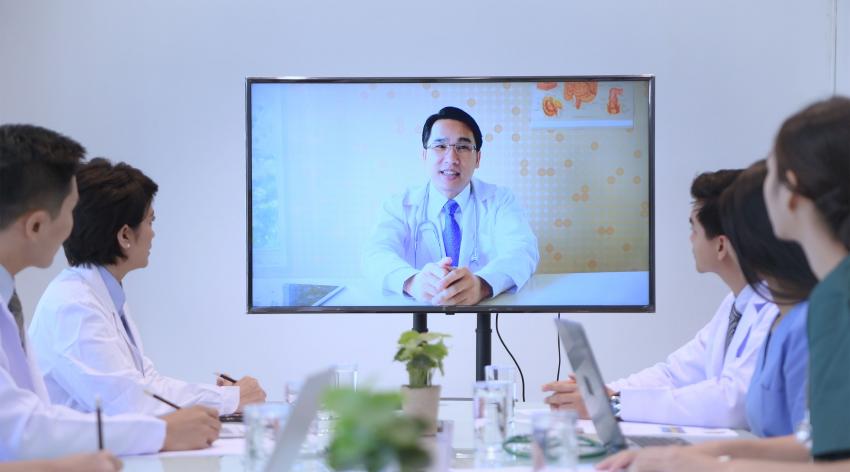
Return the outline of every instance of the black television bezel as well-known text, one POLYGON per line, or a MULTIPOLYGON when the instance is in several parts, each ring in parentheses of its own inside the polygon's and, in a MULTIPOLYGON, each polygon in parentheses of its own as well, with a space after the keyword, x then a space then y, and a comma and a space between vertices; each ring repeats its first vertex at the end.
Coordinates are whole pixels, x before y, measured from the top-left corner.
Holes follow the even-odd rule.
POLYGON ((247 314, 363 313, 515 313, 655 313, 655 178, 654 171, 655 145, 655 76, 651 74, 631 75, 544 76, 493 76, 471 77, 247 77, 245 82, 246 112, 245 130, 246 138, 246 190, 247 230, 246 234, 247 274, 247 314), (648 96, 648 122, 649 248, 649 303, 645 305, 488 305, 436 306, 421 305, 409 306, 347 306, 293 307, 289 306, 269 307, 253 307, 252 206, 252 180, 251 87, 255 84, 280 83, 463 83, 490 82, 561 82, 565 81, 629 81, 648 82, 649 87, 648 96))

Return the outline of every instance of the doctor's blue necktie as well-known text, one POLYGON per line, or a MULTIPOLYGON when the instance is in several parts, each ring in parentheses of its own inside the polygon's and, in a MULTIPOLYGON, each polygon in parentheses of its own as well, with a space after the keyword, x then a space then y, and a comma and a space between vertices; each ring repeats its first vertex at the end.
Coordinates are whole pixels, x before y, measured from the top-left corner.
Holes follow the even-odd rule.
POLYGON ((461 231, 458 223, 455 218, 455 213, 459 208, 459 204, 451 198, 446 203, 443 208, 445 215, 445 219, 443 227, 443 240, 445 248, 445 255, 451 258, 451 264, 456 267, 458 266, 461 241, 461 231))

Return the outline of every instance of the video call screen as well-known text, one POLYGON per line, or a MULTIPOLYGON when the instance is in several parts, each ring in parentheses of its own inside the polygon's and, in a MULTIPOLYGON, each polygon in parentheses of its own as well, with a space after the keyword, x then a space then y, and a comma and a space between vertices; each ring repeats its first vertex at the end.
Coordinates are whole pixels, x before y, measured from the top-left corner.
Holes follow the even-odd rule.
POLYGON ((654 311, 652 235, 654 79, 650 76, 597 77, 370 79, 247 79, 248 251, 248 308, 251 313, 336 312, 487 312, 654 311), (449 303, 464 286, 458 282, 482 283, 494 293, 474 303, 449 303), (428 118, 448 106, 471 118, 480 131, 480 143, 468 121, 448 118, 436 119, 424 144, 423 128, 428 118))

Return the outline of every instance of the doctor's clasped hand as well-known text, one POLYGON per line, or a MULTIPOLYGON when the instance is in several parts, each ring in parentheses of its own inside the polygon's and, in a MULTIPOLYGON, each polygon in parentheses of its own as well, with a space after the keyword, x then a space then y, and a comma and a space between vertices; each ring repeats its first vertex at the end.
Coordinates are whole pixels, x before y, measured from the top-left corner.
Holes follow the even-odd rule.
POLYGON ((475 275, 467 268, 451 268, 451 258, 447 257, 436 263, 427 263, 422 270, 407 280, 404 286, 404 293, 420 301, 434 305, 443 305, 447 306, 475 304, 482 299, 492 295, 492 290, 485 280, 475 275))

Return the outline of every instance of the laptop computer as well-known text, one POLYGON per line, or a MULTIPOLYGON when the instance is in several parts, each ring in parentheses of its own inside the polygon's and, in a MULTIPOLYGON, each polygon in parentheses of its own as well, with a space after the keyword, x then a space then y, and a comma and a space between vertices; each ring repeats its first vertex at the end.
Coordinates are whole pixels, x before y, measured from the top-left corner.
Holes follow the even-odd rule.
POLYGON ((631 436, 627 438, 623 435, 613 410, 599 369, 583 328, 581 324, 567 320, 555 320, 560 338, 574 371, 577 383, 589 415, 595 427, 599 439, 609 453, 617 452, 630 446, 640 447, 670 445, 685 445, 690 443, 682 438, 674 437, 650 436, 631 436))
POLYGON ((265 467, 265 472, 288 472, 296 462, 302 445, 306 438, 311 424, 316 416, 321 400, 322 394, 330 385, 335 376, 334 369, 327 369, 308 377, 303 384, 300 392, 291 410, 288 418, 275 443, 275 447, 265 467))

